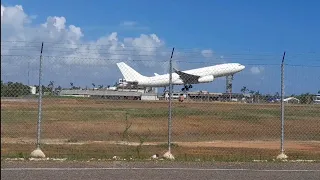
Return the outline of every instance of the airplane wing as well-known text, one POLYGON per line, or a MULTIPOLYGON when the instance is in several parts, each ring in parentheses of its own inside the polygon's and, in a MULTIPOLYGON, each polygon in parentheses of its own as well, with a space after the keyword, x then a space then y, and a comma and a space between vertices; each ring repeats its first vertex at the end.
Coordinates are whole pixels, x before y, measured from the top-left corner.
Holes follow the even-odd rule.
POLYGON ((190 74, 182 72, 182 71, 177 70, 174 68, 172 69, 176 72, 174 73, 177 73, 185 84, 192 84, 197 82, 200 76, 190 74))

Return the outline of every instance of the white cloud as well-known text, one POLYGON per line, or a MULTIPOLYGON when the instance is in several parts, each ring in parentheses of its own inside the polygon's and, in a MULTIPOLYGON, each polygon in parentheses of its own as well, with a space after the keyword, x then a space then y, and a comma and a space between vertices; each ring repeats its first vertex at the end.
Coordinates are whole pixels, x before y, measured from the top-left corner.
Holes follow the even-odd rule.
POLYGON ((65 25, 66 21, 65 17, 58 17, 54 16, 56 17, 49 17, 47 18, 47 22, 42 25, 46 28, 55 29, 57 29, 58 33, 59 32, 63 29, 65 29, 65 25))
POLYGON ((114 27, 114 28, 119 30, 120 31, 126 30, 129 31, 141 31, 145 32, 150 30, 150 28, 146 26, 144 26, 135 21, 124 21, 119 24, 119 27, 114 27), (120 30, 119 28, 120 26, 120 30))
POLYGON ((1 26, 5 26, 6 25, 16 29, 18 28, 22 28, 25 24, 30 23, 32 18, 25 14, 23 9, 21 5, 17 5, 12 7, 4 7, 2 4, 1 7, 1 26))
MULTIPOLYGON (((168 61, 170 58, 172 47, 166 47, 165 41, 156 34, 152 33, 148 34, 141 34, 136 37, 128 37, 120 38, 118 32, 113 32, 100 37, 95 40, 87 41, 84 40, 85 35, 80 27, 69 22, 66 17, 60 16, 54 16, 46 17, 46 21, 35 25, 32 20, 37 16, 26 14, 21 5, 5 7, 1 4, 1 56, 2 74, 5 80, 28 82, 26 77, 28 64, 30 62, 31 78, 30 83, 37 84, 40 48, 41 42, 44 42, 44 49, 43 53, 44 57, 44 69, 43 73, 44 77, 44 83, 53 80, 57 83, 63 86, 68 86, 71 81, 81 86, 93 83, 101 84, 115 81, 122 76, 114 63, 124 61, 143 74, 147 75, 151 75, 155 72, 160 74, 168 72, 168 61), (21 56, 4 56, 6 55, 23 55, 21 56)), ((194 51, 197 57, 193 56, 198 62, 201 54, 205 57, 209 58, 213 57, 213 50, 194 51)), ((184 56, 177 48, 174 53, 174 58, 178 60, 188 61, 191 57, 186 52, 184 56)), ((174 68, 184 69, 194 68, 194 64, 173 61, 174 68)), ((126 21, 121 24, 126 28, 134 27, 137 31, 139 28, 138 23, 134 21, 126 21)))
POLYGON ((259 74, 263 72, 264 70, 264 68, 262 67, 258 67, 254 66, 253 68, 252 66, 250 70, 252 74, 259 74))
MULTIPOLYGON (((32 21, 35 16, 30 16, 24 12, 23 7, 19 5, 6 7, 1 4, 1 36, 2 40, 1 47, 1 51, 2 59, 1 64, 7 66, 2 68, 3 74, 9 80, 19 81, 24 80, 25 76, 20 73, 26 71, 27 63, 31 63, 31 68, 37 71, 41 42, 44 42, 44 68, 48 68, 44 72, 45 79, 61 78, 61 80, 70 81, 65 77, 59 77, 65 74, 72 74, 75 80, 78 76, 82 76, 88 81, 94 81, 94 77, 89 75, 102 74, 104 80, 106 76, 112 77, 114 82, 114 76, 121 76, 116 67, 115 63, 121 61, 126 61, 133 66, 139 62, 139 67, 143 66, 155 68, 153 69, 146 69, 152 71, 161 71, 162 64, 156 61, 167 60, 168 57, 162 54, 166 51, 165 42, 155 34, 142 34, 137 37, 127 37, 120 39, 116 31, 101 37, 94 41, 88 42, 83 40, 84 34, 79 26, 68 24, 67 18, 60 16, 53 16, 47 17, 46 21, 40 24, 34 24, 32 21), (24 55, 12 57, 3 55, 24 55)), ((121 23, 126 26, 133 26, 138 24, 132 20, 121 23)))
POLYGON ((5 10, 4 6, 1 5, 1 23, 3 19, 4 18, 2 18, 4 14, 4 10, 5 10))
POLYGON ((133 26, 137 25, 137 22, 133 21, 125 21, 123 22, 119 25, 126 26, 133 26))
POLYGON ((203 56, 208 58, 213 56, 213 51, 209 49, 205 50, 202 50, 201 53, 203 56))

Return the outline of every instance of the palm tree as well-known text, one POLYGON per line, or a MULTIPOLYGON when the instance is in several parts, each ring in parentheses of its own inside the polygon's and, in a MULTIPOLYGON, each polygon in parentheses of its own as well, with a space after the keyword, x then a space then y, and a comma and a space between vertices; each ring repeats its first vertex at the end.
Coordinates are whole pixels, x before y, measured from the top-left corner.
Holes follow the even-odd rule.
POLYGON ((99 89, 102 89, 104 86, 103 85, 99 85, 99 89))
POLYGON ((74 83, 72 82, 70 82, 71 88, 72 90, 74 87, 74 83))
POLYGON ((260 103, 260 97, 261 95, 259 91, 256 91, 255 94, 256 99, 257 97, 257 102, 260 103))
POLYGON ((50 81, 49 86, 48 84, 48 88, 52 89, 51 90, 51 94, 53 94, 54 90, 54 81, 50 81))
POLYGON ((244 94, 247 90, 248 91, 247 87, 246 86, 243 86, 242 90, 241 88, 241 92, 244 94))

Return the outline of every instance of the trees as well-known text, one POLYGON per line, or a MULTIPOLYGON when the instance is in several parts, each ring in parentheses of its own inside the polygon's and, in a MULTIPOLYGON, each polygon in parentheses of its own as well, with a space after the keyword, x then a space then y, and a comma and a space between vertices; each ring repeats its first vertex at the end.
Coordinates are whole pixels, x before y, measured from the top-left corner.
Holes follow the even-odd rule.
POLYGON ((104 85, 98 85, 99 89, 103 89, 104 85))
POLYGON ((17 97, 22 96, 29 95, 31 94, 31 90, 30 87, 21 83, 15 82, 14 84, 13 82, 3 83, 3 81, 1 81, 1 97, 17 97))
POLYGON ((51 89, 51 94, 54 94, 54 81, 50 81, 48 85, 48 88, 51 89))
POLYGON ((299 99, 301 104, 312 104, 313 100, 313 96, 315 96, 309 93, 306 93, 296 96, 297 99, 299 99))
POLYGON ((71 88, 69 89, 74 89, 74 84, 75 83, 71 82, 70 83, 71 88))
POLYGON ((242 86, 244 87, 241 89, 241 91, 244 95, 248 90, 246 86, 242 86))
POLYGON ((252 95, 256 94, 254 95, 260 95, 259 91, 250 90, 245 86, 243 86, 243 87, 240 91, 244 94, 247 92, 252 95))
POLYGON ((71 86, 70 90, 78 90, 82 88, 79 86, 78 87, 73 84, 75 83, 71 82, 70 81, 70 86, 71 86))
POLYGON ((260 91, 259 90, 255 92, 256 97, 257 96, 261 96, 260 91))
MULTIPOLYGON (((50 88, 43 85, 42 86, 42 92, 44 95, 44 92, 51 92, 51 89, 50 88)), ((39 85, 34 85, 36 88, 36 93, 39 93, 39 85)))
POLYGON ((252 96, 255 92, 254 90, 250 90, 249 92, 252 96))

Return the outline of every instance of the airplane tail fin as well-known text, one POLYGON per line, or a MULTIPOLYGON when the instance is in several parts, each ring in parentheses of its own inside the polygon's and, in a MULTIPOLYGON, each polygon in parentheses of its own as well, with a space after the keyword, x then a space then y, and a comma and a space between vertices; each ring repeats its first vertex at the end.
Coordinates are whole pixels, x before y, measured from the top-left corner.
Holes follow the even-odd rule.
POLYGON ((117 65, 122 74, 126 80, 126 81, 131 82, 138 81, 136 80, 141 79, 145 77, 133 69, 125 63, 123 62, 119 62, 121 63, 117 63, 117 65))

